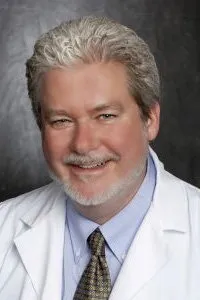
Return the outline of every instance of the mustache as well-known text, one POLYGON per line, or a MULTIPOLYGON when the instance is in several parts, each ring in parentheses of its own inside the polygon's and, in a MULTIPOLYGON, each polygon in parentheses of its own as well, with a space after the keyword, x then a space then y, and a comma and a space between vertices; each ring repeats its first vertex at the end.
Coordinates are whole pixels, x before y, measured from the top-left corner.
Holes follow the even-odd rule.
POLYGON ((114 153, 110 154, 98 155, 82 155, 74 153, 72 153, 68 156, 63 158, 65 159, 63 160, 65 164, 81 165, 85 165, 100 164, 105 163, 108 161, 118 161, 120 158, 120 156, 114 153))

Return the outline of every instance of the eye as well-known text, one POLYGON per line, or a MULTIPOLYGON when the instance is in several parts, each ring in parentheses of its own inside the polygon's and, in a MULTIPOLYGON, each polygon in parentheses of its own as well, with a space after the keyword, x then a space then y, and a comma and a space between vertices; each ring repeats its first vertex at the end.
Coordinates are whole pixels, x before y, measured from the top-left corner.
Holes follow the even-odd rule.
POLYGON ((72 121, 72 120, 64 118, 61 119, 53 120, 50 121, 51 126, 55 128, 63 128, 68 126, 71 125, 72 121))
POLYGON ((118 117, 116 116, 118 115, 114 114, 107 113, 99 115, 99 119, 108 120, 118 117))

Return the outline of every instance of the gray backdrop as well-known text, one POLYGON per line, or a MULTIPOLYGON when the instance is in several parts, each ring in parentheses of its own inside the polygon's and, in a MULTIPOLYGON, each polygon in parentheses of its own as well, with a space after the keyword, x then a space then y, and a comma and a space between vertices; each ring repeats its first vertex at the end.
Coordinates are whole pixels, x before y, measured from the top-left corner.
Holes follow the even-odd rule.
POLYGON ((0 165, 0 201, 42 185, 49 181, 41 149, 40 136, 32 115, 26 89, 25 72, 25 61, 31 55, 34 42, 39 35, 64 20, 90 14, 109 16, 135 29, 149 44, 156 57, 162 80, 162 118, 160 134, 153 146, 163 161, 167 169, 179 177, 188 181, 200 187, 200 135, 199 131, 200 123, 200 103, 199 98, 200 94, 199 51, 200 40, 199 27, 199 9, 196 1, 166 0, 76 0, 1 0, 0 7, 0 39, 1 43, 0 102, 0 152, 1 156, 0 165))

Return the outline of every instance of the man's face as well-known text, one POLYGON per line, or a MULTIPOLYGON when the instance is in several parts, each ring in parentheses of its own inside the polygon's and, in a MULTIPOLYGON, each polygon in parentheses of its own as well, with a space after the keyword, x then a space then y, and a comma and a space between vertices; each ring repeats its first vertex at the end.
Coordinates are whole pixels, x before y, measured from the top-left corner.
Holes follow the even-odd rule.
POLYGON ((148 141, 154 139, 157 135, 159 120, 159 109, 157 105, 152 109, 151 117, 145 124, 142 120, 139 109, 133 98, 129 94, 125 69, 120 63, 99 63, 98 64, 80 65, 64 69, 55 69, 45 73, 42 88, 42 101, 41 105, 42 117, 42 128, 43 150, 50 169, 56 177, 61 181, 72 198, 85 205, 102 203, 120 195, 124 197, 134 196, 145 174, 145 165, 148 149, 148 141))

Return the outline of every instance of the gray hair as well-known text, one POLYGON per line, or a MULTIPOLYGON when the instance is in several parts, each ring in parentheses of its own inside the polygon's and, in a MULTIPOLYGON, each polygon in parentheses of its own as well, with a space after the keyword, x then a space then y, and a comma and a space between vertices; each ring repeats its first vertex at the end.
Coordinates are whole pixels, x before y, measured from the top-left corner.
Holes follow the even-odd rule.
POLYGON ((154 57, 146 43, 131 29, 105 17, 88 16, 62 23, 58 26, 41 36, 34 45, 34 52, 31 58, 26 61, 26 70, 28 93, 31 100, 33 112, 35 116, 38 125, 41 129, 40 87, 42 75, 49 70, 57 68, 63 68, 82 63, 89 64, 96 62, 110 62, 108 61, 118 62, 124 65, 126 69, 130 94, 133 96, 140 109, 143 119, 148 119, 151 107, 160 100, 160 83, 159 76, 154 57))

